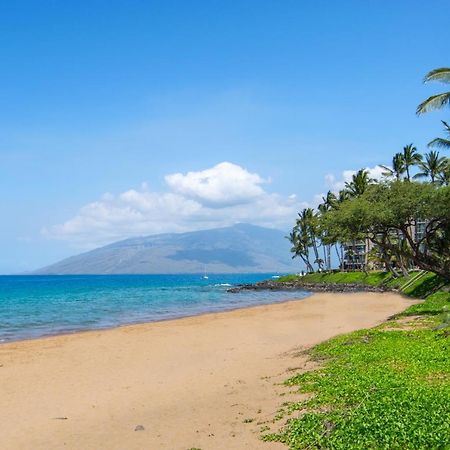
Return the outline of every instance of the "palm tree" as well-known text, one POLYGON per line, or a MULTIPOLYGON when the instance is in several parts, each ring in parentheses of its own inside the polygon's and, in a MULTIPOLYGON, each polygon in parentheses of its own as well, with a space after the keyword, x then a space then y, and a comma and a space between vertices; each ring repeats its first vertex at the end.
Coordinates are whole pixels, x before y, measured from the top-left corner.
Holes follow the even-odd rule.
POLYGON ((437 183, 442 186, 450 186, 450 158, 447 158, 445 162, 444 166, 442 170, 437 176, 437 183))
POLYGON ((410 181, 410 167, 416 165, 422 160, 422 156, 418 153, 417 149, 412 145, 414 144, 409 144, 403 148, 403 155, 402 153, 403 161, 404 165, 407 176, 407 180, 410 181))
MULTIPOLYGON (((330 189, 327 193, 326 197, 322 197, 323 203, 318 205, 318 210, 321 215, 325 214, 326 212, 337 208, 338 204, 338 199, 334 193, 330 189)), ((327 236, 321 236, 320 238, 322 242, 324 254, 324 258, 327 270, 331 270, 331 248, 335 243, 337 246, 337 242, 330 241, 327 236)))
POLYGON ((349 199, 350 198, 349 193, 346 189, 342 189, 341 191, 340 189, 337 200, 338 204, 339 204, 349 199))
POLYGON ((381 174, 386 177, 394 177, 398 180, 401 179, 406 170, 404 159, 402 153, 396 153, 392 160, 392 168, 383 165, 379 166, 386 170, 381 174))
POLYGON ((357 173, 352 176, 352 182, 345 182, 345 187, 350 197, 358 197, 364 193, 369 185, 373 183, 374 180, 369 177, 368 171, 364 169, 360 169, 357 173))
POLYGON ((299 215, 300 221, 302 222, 303 226, 310 238, 310 242, 314 252, 315 258, 314 263, 318 265, 319 270, 321 272, 324 261, 319 255, 317 238, 318 236, 317 221, 316 217, 312 208, 305 208, 299 215))
POLYGON ((422 172, 417 173, 413 178, 421 178, 430 177, 431 183, 435 183, 436 179, 440 173, 444 170, 447 164, 447 158, 439 156, 439 152, 431 151, 425 154, 425 160, 418 163, 418 165, 422 172))
POLYGON ((323 205, 326 211, 336 208, 338 202, 338 198, 336 196, 333 192, 329 190, 327 193, 326 197, 322 197, 323 202, 322 206, 323 205))
MULTIPOLYGON (((430 97, 421 103, 417 108, 416 113, 419 115, 436 109, 440 109, 446 105, 450 105, 450 92, 446 92, 437 94, 430 97)), ((431 81, 439 81, 445 83, 450 83, 450 68, 439 68, 433 70, 426 75, 424 79, 424 83, 431 81)))
POLYGON ((311 264, 309 260, 309 239, 303 235, 297 224, 297 225, 290 234, 287 238, 291 242, 292 246, 291 251, 294 255, 293 254, 292 258, 299 257, 302 259, 305 265, 308 272, 314 272, 314 269, 311 264))
POLYGON ((450 149, 450 127, 447 122, 443 121, 440 121, 443 123, 445 132, 449 137, 449 139, 443 138, 436 138, 431 141, 428 145, 428 147, 438 147, 443 148, 450 149))

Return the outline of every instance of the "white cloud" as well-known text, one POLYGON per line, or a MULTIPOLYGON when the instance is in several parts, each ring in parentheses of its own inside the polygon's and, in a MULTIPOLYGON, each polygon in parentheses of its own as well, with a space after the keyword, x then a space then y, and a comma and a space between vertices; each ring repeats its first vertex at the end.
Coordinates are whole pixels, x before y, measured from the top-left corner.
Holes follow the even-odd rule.
POLYGON ((289 228, 295 220, 297 212, 307 205, 293 196, 285 196, 265 191, 261 186, 266 181, 257 174, 251 173, 241 166, 227 162, 223 162, 211 168, 198 172, 178 173, 164 177, 169 189, 165 192, 152 192, 144 182, 139 190, 131 189, 116 195, 107 192, 101 198, 82 207, 75 216, 63 223, 43 230, 44 235, 48 238, 66 240, 84 248, 90 248, 133 236, 170 232, 180 232, 224 226, 239 222, 246 222, 280 228, 289 228))
POLYGON ((213 207, 221 207, 248 203, 265 193, 261 186, 265 181, 257 174, 251 173, 240 166, 229 162, 223 162, 211 168, 202 171, 194 172, 188 172, 187 174, 177 173, 170 175, 166 175, 165 180, 172 191, 187 198, 191 198, 206 206, 213 207))

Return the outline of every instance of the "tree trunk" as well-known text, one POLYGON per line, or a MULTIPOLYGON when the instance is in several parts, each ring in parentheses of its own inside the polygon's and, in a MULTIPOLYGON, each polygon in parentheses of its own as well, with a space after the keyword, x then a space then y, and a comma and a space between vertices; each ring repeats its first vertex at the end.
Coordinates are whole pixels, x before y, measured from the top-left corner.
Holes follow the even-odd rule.
POLYGON ((326 247, 328 246, 323 244, 322 246, 323 250, 324 261, 325 265, 325 269, 328 270, 327 256, 326 247))
POLYGON ((315 256, 315 261, 317 262, 319 270, 323 269, 322 268, 322 264, 320 263, 320 259, 317 245, 316 241, 314 237, 312 237, 312 244, 315 256))
POLYGON ((338 258, 339 264, 339 269, 342 270, 343 268, 343 261, 341 253, 340 255, 339 243, 336 243, 335 246, 335 250, 338 258))

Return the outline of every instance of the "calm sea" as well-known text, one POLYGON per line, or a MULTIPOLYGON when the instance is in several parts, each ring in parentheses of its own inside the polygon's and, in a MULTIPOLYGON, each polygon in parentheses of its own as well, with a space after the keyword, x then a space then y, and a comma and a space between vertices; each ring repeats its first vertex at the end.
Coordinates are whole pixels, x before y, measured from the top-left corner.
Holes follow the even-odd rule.
POLYGON ((163 320, 283 301, 295 298, 303 298, 310 294, 301 291, 293 292, 243 292, 235 294, 226 292, 230 285, 242 283, 251 283, 269 278, 274 274, 240 274, 210 275, 206 280, 200 275, 123 275, 49 276, 0 276, 0 342, 5 342, 84 330, 101 329, 127 324, 163 320))

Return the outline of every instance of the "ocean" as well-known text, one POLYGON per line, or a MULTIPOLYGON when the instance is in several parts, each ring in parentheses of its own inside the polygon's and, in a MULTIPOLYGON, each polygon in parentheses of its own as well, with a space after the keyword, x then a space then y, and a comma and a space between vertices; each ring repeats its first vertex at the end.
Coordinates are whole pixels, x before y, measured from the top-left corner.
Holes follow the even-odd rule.
POLYGON ((187 274, 185 275, 78 275, 56 276, 0 276, 0 343, 87 330, 104 329, 122 325, 171 319, 289 300, 305 298, 310 293, 303 291, 248 291, 237 293, 228 293, 227 289, 234 284, 251 283, 269 278, 274 274, 211 274, 206 280, 200 275, 187 274))

